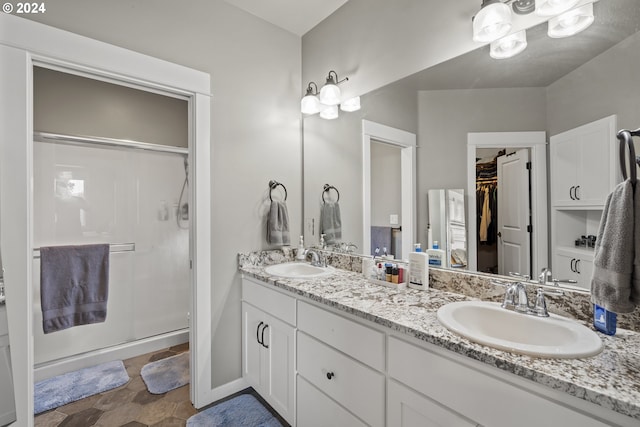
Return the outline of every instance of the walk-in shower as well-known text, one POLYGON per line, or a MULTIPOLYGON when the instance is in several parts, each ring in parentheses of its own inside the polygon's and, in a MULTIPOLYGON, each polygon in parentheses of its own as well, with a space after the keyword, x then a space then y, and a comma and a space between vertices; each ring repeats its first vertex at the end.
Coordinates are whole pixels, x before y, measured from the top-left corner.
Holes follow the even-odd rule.
POLYGON ((35 379, 40 380, 61 373, 118 358, 125 358, 188 341, 190 289, 189 164, 186 100, 85 77, 36 67, 34 71, 34 121, 33 166, 33 327, 35 379), (107 242, 110 246, 107 321, 74 327, 46 334, 43 330, 41 304, 39 247, 82 245, 107 242))

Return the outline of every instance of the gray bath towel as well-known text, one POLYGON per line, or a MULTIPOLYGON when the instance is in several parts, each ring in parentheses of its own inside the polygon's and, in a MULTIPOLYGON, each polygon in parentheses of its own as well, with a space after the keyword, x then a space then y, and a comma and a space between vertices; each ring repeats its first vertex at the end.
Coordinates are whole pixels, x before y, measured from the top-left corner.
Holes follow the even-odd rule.
POLYGON ((339 204, 336 202, 326 202, 321 205, 321 216, 320 233, 325 235, 325 243, 331 244, 339 242, 342 238, 341 225, 341 217, 339 204))
POLYGON ((109 270, 109 244, 95 244, 94 245, 42 247, 40 253, 41 306, 43 315, 43 329, 45 334, 69 328, 73 326, 104 322, 106 317, 108 294, 109 270))
POLYGON ((267 223, 267 241, 269 244, 280 245, 290 245, 289 220, 287 207, 285 201, 271 201, 270 209, 268 214, 267 223))
POLYGON ((632 278, 634 270, 634 258, 637 258, 636 251, 640 251, 639 230, 633 225, 638 223, 640 216, 640 196, 634 198, 634 189, 631 181, 627 180, 617 186, 607 198, 600 224, 595 248, 594 269, 591 284, 591 301, 596 304, 610 311, 617 313, 624 313, 633 312, 635 305, 632 296, 637 300, 639 287, 633 292, 633 283, 639 284, 640 277, 632 278))

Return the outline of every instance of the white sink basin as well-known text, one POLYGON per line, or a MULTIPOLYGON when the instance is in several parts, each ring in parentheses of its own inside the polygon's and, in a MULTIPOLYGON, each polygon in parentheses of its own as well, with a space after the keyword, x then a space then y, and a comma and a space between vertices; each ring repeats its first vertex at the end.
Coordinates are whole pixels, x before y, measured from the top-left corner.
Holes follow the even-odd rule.
POLYGON ((472 341, 502 350, 538 357, 559 358, 577 358, 594 356, 603 350, 603 343, 596 333, 573 320, 554 315, 544 318, 518 313, 502 308, 499 303, 479 301, 465 301, 446 304, 438 310, 437 317, 440 323, 451 331, 472 341))
POLYGON ((289 263, 276 264, 265 268, 265 273, 272 276, 276 276, 286 278, 305 279, 321 277, 330 275, 335 270, 331 267, 317 267, 305 262, 287 262, 289 263))

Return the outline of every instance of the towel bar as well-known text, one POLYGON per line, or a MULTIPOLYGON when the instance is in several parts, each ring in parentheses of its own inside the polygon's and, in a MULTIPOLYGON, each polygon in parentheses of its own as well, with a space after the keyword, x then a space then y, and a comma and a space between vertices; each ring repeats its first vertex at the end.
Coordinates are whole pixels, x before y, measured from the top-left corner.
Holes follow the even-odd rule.
MULTIPOLYGON (((135 243, 119 243, 115 244, 110 244, 110 253, 130 252, 135 251, 135 243)), ((33 258, 36 259, 40 258, 40 248, 34 248, 33 251, 34 253, 33 258)))

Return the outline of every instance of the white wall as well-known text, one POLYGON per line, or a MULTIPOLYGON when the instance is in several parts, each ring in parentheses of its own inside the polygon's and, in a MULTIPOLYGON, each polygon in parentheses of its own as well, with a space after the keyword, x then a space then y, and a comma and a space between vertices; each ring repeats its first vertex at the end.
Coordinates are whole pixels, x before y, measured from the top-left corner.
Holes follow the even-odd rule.
POLYGON ((265 236, 264 216, 268 205, 268 180, 276 179, 286 185, 289 193, 288 205, 293 236, 301 227, 301 167, 299 103, 300 96, 301 38, 263 21, 220 0, 193 0, 186 2, 163 0, 117 0, 105 2, 90 1, 58 0, 47 4, 47 13, 28 17, 49 25, 210 73, 213 99, 211 116, 212 154, 212 304, 214 309, 211 315, 213 346, 211 355, 213 384, 219 386, 241 377, 241 348, 240 279, 237 270, 237 252, 268 248, 265 236))
POLYGON ((371 149, 371 226, 392 226, 396 227, 400 225, 402 217, 401 202, 402 197, 400 180, 401 176, 401 157, 400 159, 401 148, 372 140, 371 149), (397 224, 390 224, 390 214, 398 215, 398 220, 397 224))
POLYGON ((630 37, 550 85, 547 89, 547 118, 549 134, 551 136, 601 118, 614 114, 618 114, 618 128, 635 129, 640 128, 640 73, 638 67, 640 63, 640 32, 630 37))

